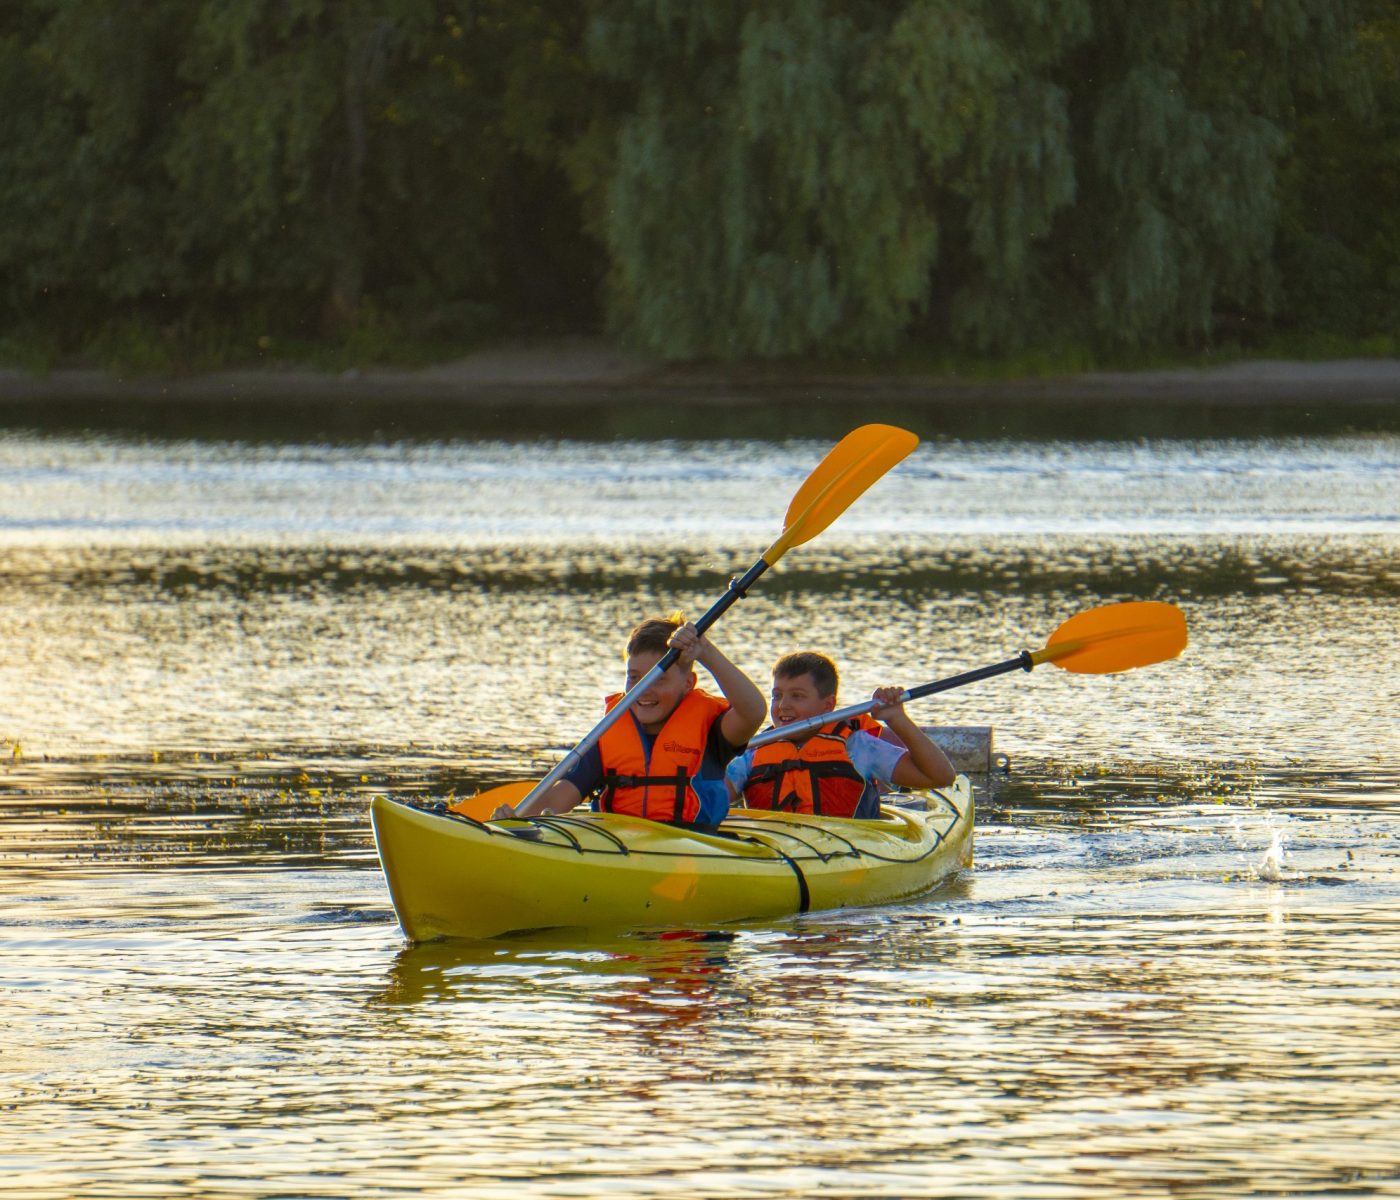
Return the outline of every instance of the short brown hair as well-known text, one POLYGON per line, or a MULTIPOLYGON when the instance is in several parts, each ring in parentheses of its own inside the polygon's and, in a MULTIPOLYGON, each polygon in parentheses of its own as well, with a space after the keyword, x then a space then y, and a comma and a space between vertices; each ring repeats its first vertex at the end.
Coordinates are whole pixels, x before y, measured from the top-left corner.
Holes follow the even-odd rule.
POLYGON ((643 620, 630 633, 625 652, 629 657, 639 652, 653 652, 664 655, 668 649, 668 641, 684 621, 683 614, 675 613, 668 617, 654 617, 643 620))
POLYGON ((839 675, 833 660, 817 652, 796 652, 784 656, 775 663, 772 673, 775 678, 793 678, 806 674, 811 674, 819 696, 823 698, 836 695, 839 685, 839 675))

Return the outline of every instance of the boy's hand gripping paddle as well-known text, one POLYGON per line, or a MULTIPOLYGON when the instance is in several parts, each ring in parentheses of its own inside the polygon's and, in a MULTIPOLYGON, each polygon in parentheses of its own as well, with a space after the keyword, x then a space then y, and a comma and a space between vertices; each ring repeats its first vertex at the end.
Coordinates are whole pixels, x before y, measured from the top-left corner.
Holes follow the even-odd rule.
MULTIPOLYGON (((1028 671, 1045 661, 1070 672, 1100 674, 1115 673, 1171 659, 1180 654, 1188 642, 1185 617, 1177 607, 1164 602, 1143 601, 1114 604, 1092 609, 1072 617, 1058 627, 1041 650, 1023 653, 1006 661, 908 689, 900 696, 901 703, 1020 669, 1028 671)), ((872 699, 760 733, 750 741, 750 748, 785 740, 841 720, 868 713, 883 706, 872 699)))
MULTIPOLYGON (((806 479, 790 502, 780 536, 742 576, 730 581, 725 593, 694 624, 701 636, 790 548, 805 543, 822 532, 877 480, 915 449, 919 439, 909 431, 883 424, 869 424, 853 430, 834 446, 806 479)), ((502 785, 454 805, 451 810, 484 821, 502 802, 518 806, 548 789, 579 762, 582 756, 681 655, 673 647, 658 661, 548 774, 523 795, 521 783, 502 785)))

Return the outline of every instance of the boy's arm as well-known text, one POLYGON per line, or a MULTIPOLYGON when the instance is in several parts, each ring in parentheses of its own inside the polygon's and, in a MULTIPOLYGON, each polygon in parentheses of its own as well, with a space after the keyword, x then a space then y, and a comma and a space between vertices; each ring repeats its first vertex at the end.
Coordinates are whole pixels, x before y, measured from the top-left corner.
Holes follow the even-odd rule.
POLYGON ((514 808, 504 804, 494 812, 491 819, 500 819, 514 816, 525 817, 569 812, 581 802, 584 797, 593 794, 603 782, 603 766, 599 748, 596 744, 584 752, 575 764, 548 791, 530 801, 527 808, 525 802, 514 808))
POLYGON ((904 690, 895 686, 876 689, 872 697, 888 702, 885 707, 874 710, 873 715, 888 726, 904 744, 906 752, 899 760, 891 774, 892 782, 903 787, 919 788, 948 786, 956 779, 956 771, 946 756, 908 716, 899 698, 904 690))
POLYGON ((686 624, 676 631, 668 644, 681 649, 681 662, 696 661, 706 667, 731 707, 721 718, 720 727, 725 740, 733 747, 744 747, 761 726, 767 713, 766 701, 756 685, 709 641, 697 635, 692 624, 686 624))
POLYGON ((494 820, 513 817, 528 817, 568 812, 578 805, 582 799, 582 794, 576 786, 564 778, 554 784, 544 793, 527 802, 523 802, 518 806, 502 805, 495 810, 490 819, 494 820))

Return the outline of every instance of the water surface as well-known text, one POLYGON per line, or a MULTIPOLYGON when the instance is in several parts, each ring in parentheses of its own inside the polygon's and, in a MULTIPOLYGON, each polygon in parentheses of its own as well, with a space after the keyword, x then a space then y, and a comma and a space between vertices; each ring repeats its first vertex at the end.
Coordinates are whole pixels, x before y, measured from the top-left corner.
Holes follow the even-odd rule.
POLYGON ((1076 677, 1047 667, 944 694, 918 711, 927 722, 992 724, 1011 773, 982 782, 975 869, 921 902, 726 929, 404 947, 376 865, 365 809, 375 792, 445 796, 543 770, 587 728, 620 675, 619 634, 639 615, 680 606, 697 613, 777 535, 789 496, 830 444, 819 440, 614 442, 421 439, 331 443, 14 433, 0 444, 0 1178, 20 1196, 886 1195, 1376 1195, 1396 1193, 1400 849, 1400 437, 1379 432, 1268 438, 929 441, 820 538, 790 554, 715 630, 716 641, 761 683, 774 656, 799 644, 835 654, 849 700, 886 681, 912 685, 1038 647, 1061 620, 1098 603, 1145 597, 1181 604, 1194 640, 1179 662, 1115 677, 1076 677))

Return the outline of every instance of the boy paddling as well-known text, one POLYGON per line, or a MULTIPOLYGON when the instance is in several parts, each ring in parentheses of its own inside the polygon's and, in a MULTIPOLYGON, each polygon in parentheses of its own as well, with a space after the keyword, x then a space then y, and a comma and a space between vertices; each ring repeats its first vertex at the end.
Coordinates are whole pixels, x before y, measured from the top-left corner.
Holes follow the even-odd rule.
MULTIPOLYGON (((878 784, 916 788, 942 787, 953 783, 956 773, 946 756, 907 715, 900 700, 902 687, 881 687, 872 696, 886 704, 872 713, 904 744, 881 740, 878 722, 860 717, 823 727, 801 739, 776 741, 746 751, 732 760, 725 774, 732 795, 748 807, 857 818, 879 816, 878 784)), ((824 655, 802 651, 780 659, 773 668, 772 717, 775 729, 834 710, 839 680, 835 664, 824 655)))
MULTIPOLYGON (((595 810, 622 813, 689 826, 711 826, 720 823, 729 808, 723 770, 761 725, 765 714, 764 699, 756 686, 707 639, 698 635, 693 624, 653 617, 637 626, 628 638, 625 692, 652 669, 671 646, 681 651, 681 656, 558 782, 542 794, 516 808, 503 804, 491 818, 526 817, 569 811, 590 795, 595 810), (720 699, 697 687, 695 662, 707 668, 724 698, 720 699)), ((620 694, 606 698, 609 709, 621 698, 620 694)))

